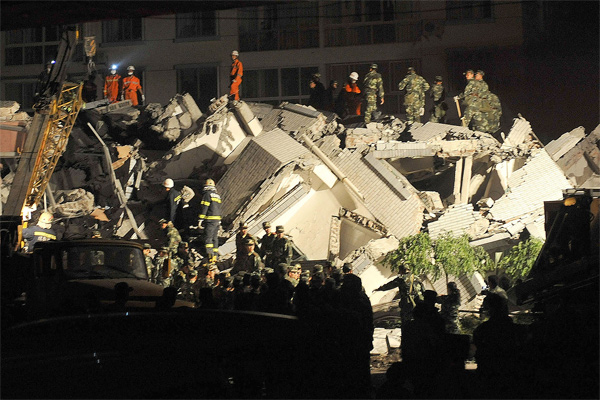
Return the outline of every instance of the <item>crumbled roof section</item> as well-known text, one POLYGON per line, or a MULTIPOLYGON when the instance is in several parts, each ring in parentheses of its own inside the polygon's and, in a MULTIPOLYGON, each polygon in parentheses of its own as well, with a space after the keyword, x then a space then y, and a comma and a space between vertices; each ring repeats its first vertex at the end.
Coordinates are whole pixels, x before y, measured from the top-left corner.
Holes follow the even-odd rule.
POLYGON ((319 112, 311 108, 299 105, 285 103, 279 108, 275 108, 265 116, 261 122, 265 131, 274 129, 278 127, 287 132, 304 132, 312 130, 320 130, 326 123, 326 117, 319 112))
POLYGON ((253 193, 261 182, 273 174, 282 166, 306 154, 308 150, 280 129, 275 129, 268 132, 263 133, 251 141, 238 158, 219 181, 218 186, 223 202, 223 216, 227 216, 236 211, 253 193))
POLYGON ((468 203, 469 204, 463 204, 453 205, 448 208, 445 214, 441 216, 438 220, 428 224, 429 235, 434 240, 446 233, 452 232, 452 236, 460 236, 468 230, 477 220, 482 218, 479 212, 474 211, 472 204, 468 203))
POLYGON ((502 146, 504 148, 509 147, 513 147, 517 146, 523 143, 531 134, 533 137, 533 132, 530 124, 525 118, 520 117, 514 119, 513 125, 502 146))
POLYGON ((426 142, 444 139, 449 134, 454 134, 460 136, 469 137, 473 135, 480 135, 484 133, 473 131, 466 127, 452 125, 439 123, 428 122, 420 127, 413 128, 414 124, 409 130, 412 136, 415 141, 424 141, 426 142))
POLYGON ((562 190, 572 187, 563 172, 544 149, 538 149, 532 152, 532 156, 524 166, 513 173, 508 180, 508 191, 496 201, 489 211, 493 219, 500 221, 508 221, 544 207, 544 201, 558 200, 562 199, 562 190))
POLYGON ((387 227, 389 232, 398 238, 408 236, 418 232, 422 224, 424 205, 416 194, 411 194, 406 200, 402 200, 402 195, 390 184, 364 159, 360 150, 365 150, 365 146, 354 151, 345 150, 331 160, 359 190, 365 198, 365 205, 377 220, 387 227))
POLYGON ((572 179, 579 186, 587 182, 595 174, 600 174, 600 151, 599 147, 600 141, 600 124, 588 136, 581 141, 556 162, 562 168, 566 175, 572 179))
POLYGON ((375 157, 380 159, 385 158, 407 158, 431 156, 435 155, 439 147, 423 142, 407 142, 392 141, 388 142, 378 142, 373 153, 375 157))
POLYGON ((585 137, 585 129, 581 126, 576 128, 569 132, 565 133, 557 139, 552 141, 545 146, 545 148, 549 155, 556 161, 558 160, 565 154, 570 150, 580 141, 585 137))

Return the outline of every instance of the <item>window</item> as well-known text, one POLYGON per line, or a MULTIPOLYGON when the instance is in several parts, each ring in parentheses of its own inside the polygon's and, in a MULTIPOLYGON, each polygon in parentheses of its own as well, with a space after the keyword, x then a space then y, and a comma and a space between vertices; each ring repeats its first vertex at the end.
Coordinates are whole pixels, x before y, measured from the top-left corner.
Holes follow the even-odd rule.
POLYGON ((216 66, 191 66, 185 67, 177 68, 177 89, 178 93, 188 93, 193 97, 200 109, 206 110, 210 104, 212 99, 219 96, 217 83, 218 81, 218 72, 216 66))
POLYGON ((176 38, 190 38, 213 37, 217 35, 216 12, 214 11, 200 11, 202 12, 197 12, 181 14, 177 14, 176 21, 177 27, 176 31, 177 33, 176 38))
POLYGON ((59 27, 42 27, 21 30, 7 31, 5 38, 5 43, 4 66, 43 64, 54 59, 56 56, 60 37, 59 36, 59 27))
POLYGON ((332 0, 324 3, 325 21, 326 46, 341 46, 362 45, 413 41, 419 38, 421 33, 421 23, 417 8, 416 2, 403 0, 358 0, 341 2, 332 0))
POLYGON ((103 21, 103 41, 109 43, 137 41, 142 40, 142 18, 130 18, 128 19, 113 20, 107 21, 103 21))
POLYGON ((309 94, 309 88, 308 83, 312 74, 318 72, 318 67, 295 67, 293 68, 251 70, 245 71, 241 87, 241 95, 244 100, 257 101, 277 105, 284 101, 305 104, 308 102, 309 94))
POLYGON ((468 2, 460 0, 446 0, 446 18, 450 21, 472 20, 491 19, 492 17, 492 5, 490 0, 478 1, 468 1, 468 2))
POLYGON ((21 106, 21 110, 31 110, 34 102, 33 99, 35 92, 35 81, 29 82, 6 82, 4 85, 4 90, 1 99, 4 101, 14 101, 18 102, 21 106))
POLYGON ((313 3, 295 3, 273 5, 257 8, 247 8, 238 10, 239 30, 239 46, 241 51, 259 51, 293 49, 308 48, 314 48, 319 46, 318 7, 313 3))

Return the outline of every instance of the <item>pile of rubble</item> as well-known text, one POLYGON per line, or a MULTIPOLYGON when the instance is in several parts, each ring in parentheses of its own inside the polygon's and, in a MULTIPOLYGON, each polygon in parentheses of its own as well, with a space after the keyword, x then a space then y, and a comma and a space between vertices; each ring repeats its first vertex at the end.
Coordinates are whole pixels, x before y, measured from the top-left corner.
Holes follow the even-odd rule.
MULTIPOLYGON (((544 239, 544 201, 562 199, 562 190, 574 187, 600 187, 600 126, 586 136, 581 126, 545 146, 537 138, 527 120, 517 117, 508 135, 501 133, 501 141, 489 134, 441 123, 410 124, 389 115, 369 124, 356 123, 344 126, 336 115, 297 104, 283 103, 279 106, 228 100, 226 96, 215 100, 203 114, 189 94, 177 95, 164 108, 158 103, 135 109, 128 100, 109 105, 102 101, 87 104, 70 136, 69 144, 50 182, 52 211, 65 222, 65 236, 89 235, 90 229, 99 227, 104 238, 114 234, 124 238, 146 239, 157 245, 164 239, 157 222, 164 214, 162 181, 171 177, 178 187, 186 185, 199 193, 204 179, 212 177, 223 200, 222 255, 235 253, 235 232, 240 221, 248 222, 250 234, 262 236, 262 221, 285 226, 298 251, 310 261, 352 262, 355 273, 361 276, 368 294, 395 274, 379 263, 384 255, 397 247, 398 239, 427 230, 433 239, 451 231, 453 235, 470 234, 473 245, 480 245, 490 252, 514 245, 524 233, 544 239)), ((457 277, 465 298, 472 298, 482 289, 480 278, 457 277)), ((3 169, 2 200, 6 197, 17 156, 3 169)), ((8 121, 19 113, 13 108, 0 108, 0 128, 4 134, 8 121)), ((373 305, 391 300, 395 292, 375 292, 371 298, 373 305)), ((445 294, 445 282, 427 282, 439 292, 445 294)))

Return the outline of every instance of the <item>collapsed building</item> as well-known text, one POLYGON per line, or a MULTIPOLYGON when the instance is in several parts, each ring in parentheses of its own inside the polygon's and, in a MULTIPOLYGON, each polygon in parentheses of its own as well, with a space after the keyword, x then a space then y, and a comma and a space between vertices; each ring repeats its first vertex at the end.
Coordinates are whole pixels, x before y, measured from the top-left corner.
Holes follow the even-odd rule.
MULTIPOLYGON (((380 262, 387 253, 397 248, 400 239, 426 230, 433 239, 448 233, 455 235, 469 234, 472 246, 481 246, 491 254, 513 247, 524 235, 544 238, 544 201, 560 200, 564 189, 600 187, 600 126, 587 135, 581 126, 544 146, 537 138, 527 120, 519 115, 508 134, 497 137, 463 127, 432 122, 411 124, 387 115, 374 122, 343 125, 337 115, 299 104, 283 103, 277 106, 218 98, 203 114, 189 94, 177 95, 164 107, 158 103, 136 108, 128 101, 109 104, 104 100, 86 104, 50 181, 45 204, 60 223, 62 238, 89 237, 92 229, 99 229, 103 236, 147 240, 156 248, 165 240, 157 222, 164 216, 164 178, 172 178, 179 187, 185 185, 200 193, 204 179, 213 178, 224 202, 220 252, 225 263, 235 254, 235 234, 240 222, 248 222, 250 234, 262 236, 262 222, 285 226, 286 232, 293 240, 297 258, 307 265, 329 261, 335 265, 350 262, 374 305, 390 301, 398 291, 370 293, 396 275, 380 262)), ((14 101, 0 104, 0 130, 2 165, 1 200, 5 203, 30 119, 14 101)), ((481 290, 483 279, 477 276, 454 277, 466 301, 473 299, 481 290)), ((445 294, 445 281, 426 281, 426 286, 445 294)))

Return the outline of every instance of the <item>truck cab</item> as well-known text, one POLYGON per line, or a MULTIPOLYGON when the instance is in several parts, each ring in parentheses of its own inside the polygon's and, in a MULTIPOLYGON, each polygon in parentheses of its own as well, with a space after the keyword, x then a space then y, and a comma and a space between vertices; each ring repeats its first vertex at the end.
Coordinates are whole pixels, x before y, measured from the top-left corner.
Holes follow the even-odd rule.
MULTIPOLYGON (((41 242, 35 245, 32 256, 32 279, 26 302, 29 319, 35 319, 49 316, 70 314, 104 309, 108 305, 115 302, 115 285, 123 281, 131 288, 126 306, 127 310, 134 310, 154 308, 157 300, 163 295, 163 287, 148 281, 142 246, 135 242, 122 240, 87 239, 85 240, 68 240, 41 242)), ((179 301, 174 305, 193 307, 193 303, 179 301)))

